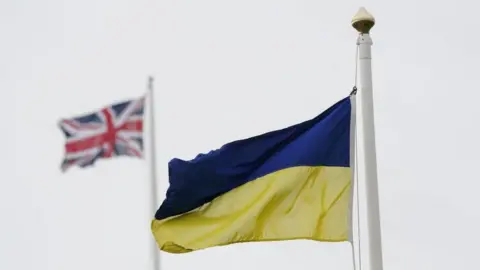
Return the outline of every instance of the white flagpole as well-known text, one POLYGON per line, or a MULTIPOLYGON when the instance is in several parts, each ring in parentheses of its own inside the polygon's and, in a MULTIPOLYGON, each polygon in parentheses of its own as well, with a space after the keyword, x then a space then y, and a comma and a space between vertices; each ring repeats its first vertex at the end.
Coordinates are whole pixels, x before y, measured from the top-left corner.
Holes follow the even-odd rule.
MULTIPOLYGON (((157 202, 157 192, 156 157, 155 131, 155 127, 154 94, 154 88, 153 86, 154 78, 149 76, 148 81, 148 87, 149 97, 148 95, 150 115, 149 120, 149 126, 150 132, 149 136, 150 144, 150 161, 149 168, 150 166, 151 194, 152 213, 155 213, 158 207, 157 202)), ((153 262, 152 264, 153 270, 160 270, 160 256, 158 248, 152 236, 152 252, 153 262)))
POLYGON ((359 33, 357 44, 359 47, 359 73, 360 83, 358 93, 361 97, 361 110, 362 118, 360 122, 363 137, 363 147, 362 156, 360 164, 363 164, 365 181, 366 197, 369 244, 368 247, 370 270, 383 270, 382 246, 381 235, 378 188, 376 154, 373 98, 372 87, 371 48, 373 43, 369 33, 375 22, 374 17, 367 12, 364 8, 361 8, 352 20, 352 25, 359 33))

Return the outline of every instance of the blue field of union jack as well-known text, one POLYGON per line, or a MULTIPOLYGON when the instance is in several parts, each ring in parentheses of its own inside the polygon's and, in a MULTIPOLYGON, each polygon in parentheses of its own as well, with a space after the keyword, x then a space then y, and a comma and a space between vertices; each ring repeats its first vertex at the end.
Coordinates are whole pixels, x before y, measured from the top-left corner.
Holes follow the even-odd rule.
POLYGON ((94 113, 69 119, 63 119, 59 122, 59 126, 66 136, 65 151, 65 156, 61 166, 62 172, 73 166, 86 167, 92 165, 100 158, 108 158, 116 156, 131 156, 143 158, 143 133, 144 97, 137 99, 114 104, 104 108, 94 113))

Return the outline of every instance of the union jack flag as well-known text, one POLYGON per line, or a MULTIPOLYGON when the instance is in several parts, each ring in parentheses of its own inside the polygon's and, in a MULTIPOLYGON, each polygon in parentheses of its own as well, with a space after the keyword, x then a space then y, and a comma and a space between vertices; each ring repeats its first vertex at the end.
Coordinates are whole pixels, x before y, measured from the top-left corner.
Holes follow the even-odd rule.
POLYGON ((83 168, 92 165, 100 158, 110 158, 116 156, 131 156, 142 158, 143 152, 143 131, 144 97, 137 99, 114 104, 104 108, 97 112, 82 116, 69 119, 64 119, 59 122, 59 126, 66 136, 65 151, 65 156, 61 166, 62 171, 66 171, 69 168, 75 165, 83 168))

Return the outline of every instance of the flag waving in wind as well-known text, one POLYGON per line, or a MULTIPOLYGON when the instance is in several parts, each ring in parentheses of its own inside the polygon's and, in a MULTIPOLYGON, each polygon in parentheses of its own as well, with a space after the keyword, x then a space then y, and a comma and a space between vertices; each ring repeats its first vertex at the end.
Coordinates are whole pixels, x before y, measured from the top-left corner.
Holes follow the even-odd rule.
POLYGON ((115 156, 132 156, 140 158, 143 156, 143 126, 144 104, 144 96, 138 99, 126 101, 108 106, 94 113, 62 120, 58 123, 60 128, 66 136, 65 151, 65 156, 60 169, 64 171, 72 166, 76 165, 82 168, 94 164, 99 158, 109 158, 115 156))
POLYGON ((304 239, 333 242, 346 241, 350 240, 351 196, 351 130, 353 126, 352 101, 353 97, 346 97, 313 119, 286 128, 250 138, 229 143, 214 151, 199 155, 193 160, 172 159, 169 164, 169 178, 170 184, 164 201, 158 210, 151 225, 152 232, 161 250, 173 253, 183 253, 212 247, 244 242, 304 239))

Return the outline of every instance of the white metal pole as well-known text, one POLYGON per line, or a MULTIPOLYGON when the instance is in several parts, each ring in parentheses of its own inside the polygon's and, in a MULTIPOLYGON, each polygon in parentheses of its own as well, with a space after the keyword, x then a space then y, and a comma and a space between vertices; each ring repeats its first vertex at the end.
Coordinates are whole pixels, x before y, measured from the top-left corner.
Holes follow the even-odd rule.
MULTIPOLYGON (((151 194, 152 214, 156 211, 158 206, 157 197, 157 191, 156 158, 155 130, 155 126, 154 95, 154 88, 153 86, 154 78, 149 76, 148 81, 148 87, 149 97, 148 95, 150 115, 149 120, 149 126, 150 132, 149 136, 150 144, 150 165, 149 163, 150 170, 151 190, 151 194)), ((158 248, 155 242, 152 237, 152 252, 153 262, 152 264, 153 270, 160 270, 160 256, 158 248)))
POLYGON ((365 180, 368 232, 368 244, 369 262, 370 270, 383 270, 382 244, 381 237, 380 217, 378 187, 376 154, 373 99, 372 86, 371 47, 373 43, 369 33, 375 22, 374 17, 367 12, 363 7, 359 11, 352 20, 352 25, 359 33, 357 44, 359 47, 359 77, 360 81, 358 93, 361 97, 360 100, 362 118, 360 122, 362 127, 363 142, 362 161, 365 180))

